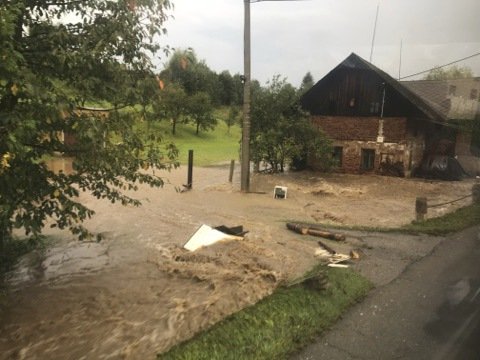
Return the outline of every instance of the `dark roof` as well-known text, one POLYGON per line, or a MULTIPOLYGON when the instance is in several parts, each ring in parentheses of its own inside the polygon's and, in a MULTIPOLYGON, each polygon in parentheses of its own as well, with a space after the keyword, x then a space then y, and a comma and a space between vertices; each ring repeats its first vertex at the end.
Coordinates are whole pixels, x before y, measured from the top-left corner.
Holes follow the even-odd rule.
POLYGON ((480 77, 457 79, 441 80, 426 80, 402 81, 401 84, 409 89, 427 102, 432 107, 443 114, 445 118, 452 119, 456 119, 471 120, 478 116, 480 112, 480 77), (471 91, 475 89, 476 95, 474 99, 471 98, 471 91), (451 86, 455 88, 454 93, 451 93, 451 86))
POLYGON ((374 71, 383 81, 394 89, 404 97, 417 108, 426 115, 427 118, 435 122, 443 122, 447 119, 443 112, 433 106, 427 101, 379 68, 352 52, 347 58, 314 85, 303 97, 308 98, 313 92, 314 94, 316 88, 321 86, 322 82, 323 81, 331 76, 338 70, 343 68, 367 70, 374 71))

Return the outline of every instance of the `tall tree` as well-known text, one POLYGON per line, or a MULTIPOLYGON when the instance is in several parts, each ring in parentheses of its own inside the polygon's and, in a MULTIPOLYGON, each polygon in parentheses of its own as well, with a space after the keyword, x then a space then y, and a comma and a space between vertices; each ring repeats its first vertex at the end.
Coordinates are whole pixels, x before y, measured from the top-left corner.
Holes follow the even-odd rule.
POLYGON ((270 165, 271 171, 276 172, 283 172, 287 164, 295 160, 302 159, 313 156, 323 164, 324 168, 328 169, 331 164, 331 143, 323 133, 311 126, 307 114, 302 111, 299 105, 299 95, 293 86, 277 75, 263 88, 254 88, 251 116, 252 120, 251 152, 253 162, 264 162, 270 165))
POLYGON ((307 91, 312 87, 314 86, 314 80, 312 74, 309 72, 307 72, 303 78, 300 87, 299 91, 300 89, 301 94, 303 94, 307 91))
POLYGON ((230 130, 231 128, 234 124, 238 124, 240 119, 239 114, 240 116, 240 111, 238 107, 236 106, 231 106, 229 110, 228 114, 224 121, 227 126, 227 134, 230 134, 230 130))
POLYGON ((472 69, 466 66, 460 67, 454 65, 448 68, 435 68, 429 71, 427 75, 423 76, 425 80, 447 80, 454 79, 469 78, 473 77, 472 69))
POLYGON ((199 61, 193 49, 189 49, 185 50, 179 49, 172 54, 161 76, 167 80, 183 87, 187 95, 193 95, 198 92, 206 92, 214 103, 218 105, 221 101, 221 85, 217 74, 209 68, 205 61, 199 61))
POLYGON ((206 131, 210 130, 215 128, 217 121, 213 115, 213 107, 211 103, 210 98, 208 94, 204 92, 198 92, 188 98, 188 108, 189 118, 192 120, 196 127, 196 134, 198 135, 200 129, 206 131))
POLYGON ((131 112, 121 111, 123 107, 136 103, 139 95, 133 85, 138 74, 149 74, 150 54, 159 51, 157 36, 165 31, 163 25, 171 5, 169 0, 85 0, 81 1, 31 0, 0 0, 0 232, 0 246, 10 237, 13 228, 24 228, 27 234, 38 235, 49 219, 50 225, 69 229, 81 239, 92 236, 82 225, 82 221, 91 216, 94 212, 78 202, 79 191, 88 191, 97 197, 124 204, 140 205, 138 201, 123 193, 119 189, 136 189, 138 182, 162 187, 163 180, 153 174, 138 171, 145 167, 168 168, 175 165, 176 148, 169 145, 164 149, 157 141, 146 145, 134 130, 131 112), (75 157, 73 174, 55 173, 48 169, 42 159, 57 152, 75 157), (90 101, 104 102, 109 109, 103 112, 81 107, 90 101), (64 143, 61 134, 70 133, 77 139, 73 145, 64 143))
POLYGON ((188 114, 188 104, 187 102, 188 98, 182 86, 172 83, 166 86, 161 92, 157 102, 154 103, 153 108, 155 113, 158 117, 170 120, 172 127, 172 134, 176 135, 176 127, 178 123, 185 121, 188 114))

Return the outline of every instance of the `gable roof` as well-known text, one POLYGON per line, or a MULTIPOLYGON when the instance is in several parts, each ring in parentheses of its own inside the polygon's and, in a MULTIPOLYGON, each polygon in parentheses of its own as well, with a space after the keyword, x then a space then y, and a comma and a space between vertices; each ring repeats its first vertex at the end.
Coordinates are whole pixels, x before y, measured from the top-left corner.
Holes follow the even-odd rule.
POLYGON ((358 69, 371 71, 377 74, 383 81, 394 89, 423 113, 425 114, 428 119, 434 122, 438 122, 443 123, 447 118, 442 111, 433 106, 413 91, 411 90, 379 68, 352 52, 350 55, 332 70, 314 85, 310 90, 306 92, 302 98, 307 99, 312 96, 316 89, 320 87, 324 81, 332 76, 340 69, 358 69))
POLYGON ((468 120, 472 120, 480 115, 480 77, 474 77, 472 78, 440 80, 425 80, 403 81, 400 83, 423 99, 449 119, 468 120), (476 95, 473 99, 471 95, 476 95), (475 90, 475 93, 470 93, 475 90))

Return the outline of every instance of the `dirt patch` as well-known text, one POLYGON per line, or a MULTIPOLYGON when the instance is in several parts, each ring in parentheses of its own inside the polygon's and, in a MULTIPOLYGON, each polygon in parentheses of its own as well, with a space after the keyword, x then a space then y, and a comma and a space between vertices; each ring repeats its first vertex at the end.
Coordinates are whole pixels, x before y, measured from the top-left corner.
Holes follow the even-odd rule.
MULTIPOLYGON (((85 224, 92 230, 105 235, 105 240, 98 244, 77 243, 68 234, 50 230, 47 234, 54 237, 56 243, 46 253, 22 260, 11 275, 11 288, 0 310, 0 357, 17 359, 72 358, 150 358, 231 314, 269 294, 281 283, 301 275, 319 261, 315 257, 316 242, 285 230, 285 220, 329 222, 337 224, 398 226, 413 221, 415 196, 426 196, 431 203, 451 200, 470 192, 472 181, 450 183, 382 177, 306 173, 252 176, 252 194, 240 194, 238 171, 233 185, 228 183, 228 166, 222 167, 194 169, 193 190, 181 194, 174 191, 186 180, 186 168, 165 175, 168 181, 164 189, 142 188, 134 195, 143 201, 141 208, 121 207, 82 194, 82 201, 97 212, 96 216, 85 224), (245 240, 225 242, 190 253, 181 247, 201 224, 218 225, 243 225, 249 232, 245 240), (273 199, 274 185, 288 186, 288 200, 273 199)), ((346 254, 353 248, 361 248, 363 257, 356 266, 379 285, 390 281, 420 254, 427 254, 437 240, 415 237, 372 235, 351 233, 344 244, 328 243, 338 251, 346 254)), ((434 216, 467 204, 467 200, 433 210, 428 215, 434 216)))

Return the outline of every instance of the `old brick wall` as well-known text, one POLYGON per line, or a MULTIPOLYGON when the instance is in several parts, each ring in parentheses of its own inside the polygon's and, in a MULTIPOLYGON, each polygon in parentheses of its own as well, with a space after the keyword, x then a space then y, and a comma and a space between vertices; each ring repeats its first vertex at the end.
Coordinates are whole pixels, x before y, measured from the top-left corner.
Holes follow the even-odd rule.
MULTIPOLYGON (((343 172, 352 173, 362 173, 367 171, 362 169, 362 149, 370 149, 375 151, 374 169, 370 172, 379 172, 382 162, 388 161, 394 163, 401 163, 406 174, 409 175, 409 167, 413 161, 414 164, 421 158, 423 147, 420 137, 417 138, 407 132, 407 118, 399 118, 359 117, 328 116, 316 116, 312 118, 312 123, 325 132, 327 136, 333 140, 333 145, 343 148, 342 165, 338 170, 343 172)), ((311 161, 311 165, 315 168, 315 161, 311 161)))
POLYGON ((376 141, 379 134, 379 125, 383 119, 383 134, 385 142, 399 142, 406 139, 407 129, 407 118, 396 118, 364 117, 329 116, 315 116, 311 118, 313 124, 324 131, 330 138, 337 140, 376 141))

